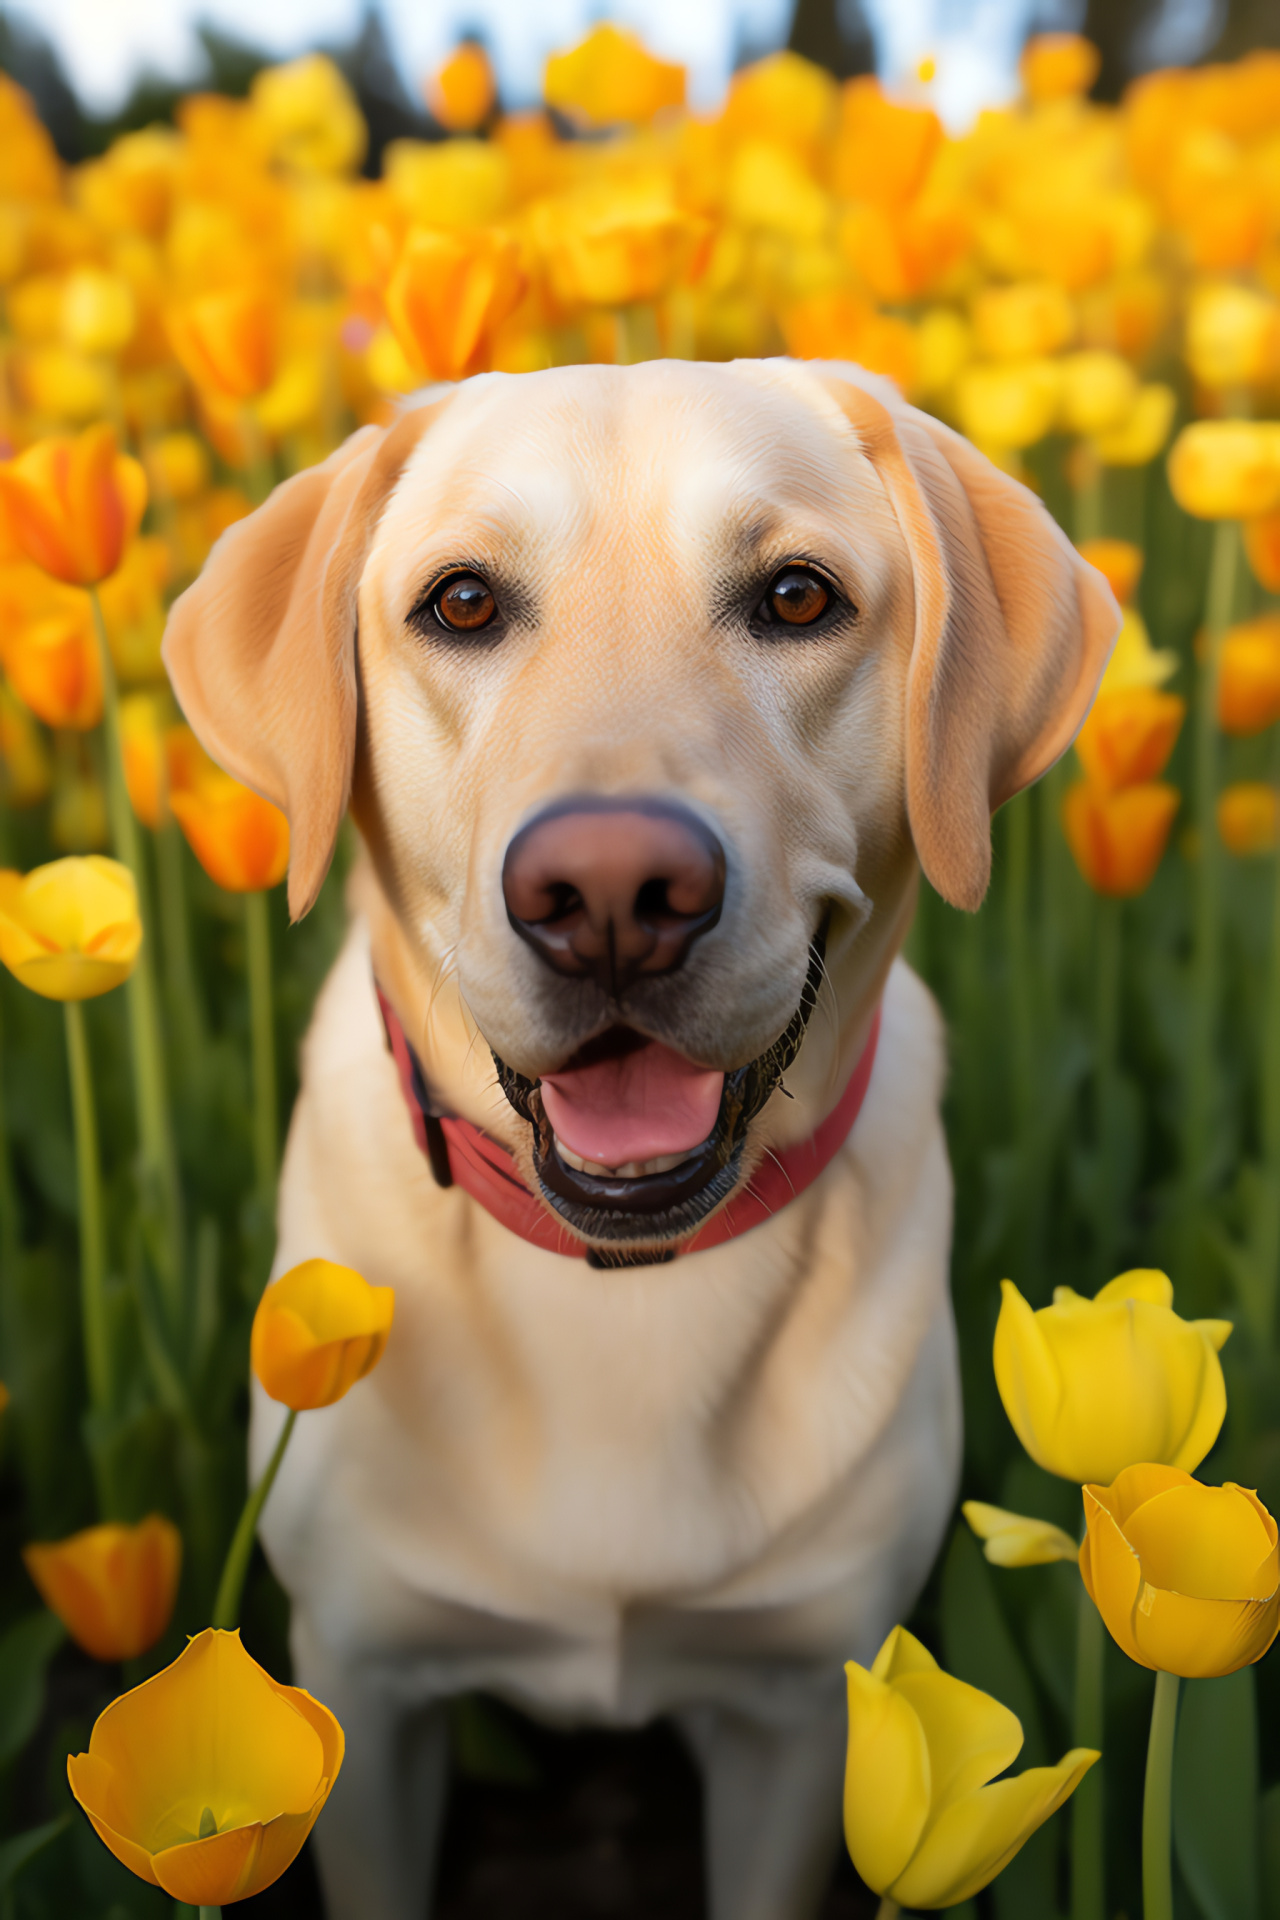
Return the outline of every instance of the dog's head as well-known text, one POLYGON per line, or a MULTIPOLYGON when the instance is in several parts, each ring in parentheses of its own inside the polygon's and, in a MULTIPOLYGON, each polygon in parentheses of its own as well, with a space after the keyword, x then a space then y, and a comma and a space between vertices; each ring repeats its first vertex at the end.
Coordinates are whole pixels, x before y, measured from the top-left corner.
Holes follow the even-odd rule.
POLYGON ((290 906, 305 913, 322 882, 349 798, 421 990, 409 1035, 453 1102, 512 1146, 534 1190, 580 1234, 601 1245, 653 1246, 685 1237, 746 1177, 765 1148, 805 1135, 832 1104, 852 1065, 913 902, 917 859, 946 900, 976 909, 990 876, 990 814, 1064 752, 1085 715, 1119 620, 1109 592, 1028 492, 881 382, 849 366, 750 362, 727 366, 668 363, 480 377, 359 435, 226 534, 171 616, 165 658, 187 718, 220 764, 288 812, 291 827, 290 906), (439 994, 454 995, 460 1032, 487 1043, 451 1059, 429 1016, 439 994))

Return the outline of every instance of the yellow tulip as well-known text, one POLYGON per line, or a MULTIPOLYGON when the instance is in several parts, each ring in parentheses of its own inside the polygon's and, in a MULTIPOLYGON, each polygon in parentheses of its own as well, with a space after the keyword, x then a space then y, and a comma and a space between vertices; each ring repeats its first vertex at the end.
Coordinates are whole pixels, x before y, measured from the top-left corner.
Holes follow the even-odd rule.
POLYGON ((96 727, 102 716, 101 664, 89 598, 82 591, 54 579, 30 562, 0 568, 0 653, 13 690, 29 709, 51 727, 83 731, 96 727))
POLYGON ((311 1259, 293 1268, 266 1290, 256 1312, 251 1335, 251 1361, 256 1377, 269 1395, 297 1412, 334 1404, 377 1365, 385 1347, 394 1314, 395 1296, 393 1288, 372 1286, 354 1270, 323 1259, 311 1259))
POLYGON ((83 267, 69 275, 63 289, 61 308, 61 332, 67 345, 89 354, 110 355, 118 353, 132 337, 137 323, 137 304, 127 279, 98 269, 83 267))
POLYGON ((101 418, 111 407, 112 391, 110 377, 101 362, 59 342, 21 351, 13 357, 13 376, 25 407, 42 422, 58 426, 78 427, 101 418))
MULTIPOLYGON (((786 48, 739 69, 733 76, 721 118, 722 133, 731 141, 759 140, 789 148, 811 168, 819 159, 836 119, 839 95, 836 81, 823 67, 786 48)), ((885 152, 886 170, 895 168, 895 155, 885 152)))
POLYGON ((1176 396, 1172 388, 1160 382, 1141 386, 1127 415, 1105 430, 1093 435, 1093 448, 1099 460, 1105 465, 1127 467, 1143 466, 1156 457, 1168 440, 1176 410, 1176 396))
POLYGON ((367 127, 353 92, 333 60, 316 52, 257 73, 249 93, 254 116, 264 129, 271 156, 282 167, 301 174, 341 174, 359 167, 367 147, 367 127))
POLYGON ((916 329, 917 357, 915 391, 923 400, 947 393, 972 355, 972 330, 962 318, 951 309, 938 307, 930 310, 923 315, 916 329))
POLYGON ((1053 427, 1061 392, 1061 374, 1055 361, 1040 358, 995 365, 971 364, 961 371, 955 386, 955 408, 963 431, 981 447, 992 449, 1023 449, 1040 440, 1053 427))
POLYGON ((685 68, 653 57, 634 33, 608 23, 600 23, 573 49, 549 57, 544 71, 543 94, 546 104, 594 126, 647 122, 664 108, 681 106, 685 96, 685 68))
POLYGON ((42 1598, 62 1622, 78 1645, 94 1659, 110 1663, 135 1658, 156 1644, 168 1627, 176 1598, 183 1545, 177 1528, 163 1516, 153 1515, 135 1525, 107 1524, 94 1526, 56 1543, 27 1545, 23 1550, 23 1561, 42 1598))
POLYGON ((1280 615, 1270 614, 1231 627, 1223 637, 1219 647, 1218 720, 1225 733, 1247 738, 1267 728, 1280 718, 1280 615))
POLYGON ((436 143, 401 140, 390 143, 384 155, 383 178, 392 200, 412 225, 457 231, 477 230, 503 218, 510 210, 512 191, 512 166, 507 151, 491 140, 458 138, 436 143))
POLYGON ((1247 857, 1273 852, 1280 841, 1280 794, 1274 786, 1263 782, 1250 781, 1233 783, 1219 794, 1217 802, 1217 826, 1222 843, 1237 857, 1247 857))
POLYGON ((1111 1486, 1087 1485, 1084 1490, 1086 1537, 1080 1553, 1080 1573, 1112 1636, 1129 1658, 1146 1667, 1192 1679, 1225 1675, 1262 1658, 1280 1630, 1280 1564, 1276 1522, 1254 1492, 1229 1483, 1221 1487, 1206 1486, 1173 1465, 1135 1464, 1118 1475, 1111 1486))
POLYGON ((1144 619, 1135 607, 1124 607, 1120 630, 1100 686, 1099 695, 1136 687, 1155 688, 1164 684, 1179 668, 1179 655, 1172 649, 1153 649, 1144 619))
POLYGON ((48 754, 42 736, 28 709, 7 685, 0 684, 0 755, 4 763, 4 798, 9 806, 19 809, 34 805, 49 794, 52 777, 48 754))
POLYGON ((186 502, 200 496, 209 485, 210 469, 208 451, 196 435, 187 431, 178 431, 162 435, 144 450, 144 463, 153 492, 160 501, 186 502))
POLYGON ((1100 350, 1086 350, 1064 355, 1059 364, 1062 380, 1059 419, 1064 430, 1072 434, 1094 436, 1112 431, 1131 415, 1138 393, 1137 379, 1127 362, 1116 354, 1100 350))
POLYGON ((190 1906, 215 1907, 251 1897, 274 1883, 299 1853, 331 1790, 343 1760, 344 1734, 333 1715, 303 1690, 279 1685, 242 1649, 238 1633, 209 1629, 192 1639, 177 1660, 149 1681, 111 1702, 93 1726, 88 1752, 68 1757, 70 1789, 110 1851, 137 1876, 190 1906))
POLYGON ((961 1511, 972 1531, 984 1544, 984 1556, 993 1564, 1005 1567, 1024 1567, 1078 1559, 1078 1544, 1062 1529, 1047 1521, 1018 1514, 981 1502, 971 1500, 963 1503, 961 1511))
POLYGON ((910 1908, 945 1908, 964 1902, 995 1878, 1028 1839, 1069 1797, 1099 1754, 1093 1749, 1073 1749, 1054 1767, 1031 1768, 1010 1779, 994 1780, 1014 1761, 1024 1742, 1021 1724, 1012 1712, 990 1696, 941 1671, 927 1650, 900 1626, 891 1632, 869 1671, 850 1661, 847 1666, 849 1729, 844 1794, 844 1835, 854 1867, 872 1890, 910 1908))
POLYGON ((1062 288, 1049 281, 987 287, 974 298, 972 314, 978 350, 996 360, 1026 361, 1050 354, 1067 345, 1075 334, 1076 322, 1073 306, 1062 288))
POLYGON ((452 133, 471 133, 483 126, 493 110, 496 98, 496 85, 492 67, 483 46, 474 41, 463 41, 431 74, 425 88, 426 104, 437 122, 452 133))
POLYGON ((1026 99, 1036 104, 1085 94, 1091 88, 1100 68, 1101 57, 1096 46, 1079 34, 1062 32, 1033 35, 1027 41, 1020 58, 1020 75, 1026 99))
POLYGON ((1175 500, 1188 514, 1207 519, 1255 518, 1280 508, 1280 423, 1234 420, 1197 421, 1182 429, 1168 457, 1168 478, 1175 500))
POLYGON ((1159 1459, 1182 1469, 1194 1469, 1213 1446, 1225 1416, 1226 1394, 1218 1352, 1232 1330, 1229 1321, 1183 1321, 1172 1309, 1173 1287, 1164 1273, 1138 1269, 1112 1279, 1092 1301, 1060 1286, 1050 1307, 1034 1312, 1010 1280, 1002 1282, 1002 1305, 994 1340, 994 1368, 1000 1397, 1019 1440, 1033 1460, 1048 1471, 1074 1482, 1109 1482, 1135 1462, 1159 1459))
POLYGON ((1186 328, 1186 357, 1193 374, 1206 387, 1221 391, 1261 385, 1280 371, 1280 304, 1245 287, 1230 283, 1210 283, 1193 287, 1188 304, 1186 328))
POLYGON ((832 212, 828 196, 808 173, 799 157, 787 146, 779 141, 756 138, 743 140, 734 151, 726 180, 725 207, 730 219, 747 230, 759 229, 782 237, 790 243, 819 242, 831 224, 832 212))
POLYGON ((1163 693, 1153 686, 1133 685, 1122 688, 1102 688, 1075 741, 1076 753, 1094 786, 1111 791, 1155 780, 1168 762, 1185 717, 1186 703, 1180 696, 1163 693))
POLYGON ((130 542, 116 571, 100 584, 100 604, 114 663, 122 681, 129 683, 163 680, 164 672, 160 652, 166 617, 162 591, 168 579, 170 564, 166 543, 154 536, 143 536, 130 542))
POLYGON ((25 875, 0 869, 0 960, 26 986, 44 997, 65 1001, 93 998, 121 984, 133 970, 142 938, 135 883, 129 870, 114 860, 94 855, 56 860, 25 875))
POLYGON ((27 557, 58 580, 81 586, 94 585, 116 570, 126 545, 139 526, 146 501, 146 479, 139 462, 119 452, 114 427, 99 424, 74 438, 52 437, 38 442, 12 461, 0 462, 0 499, 17 540, 27 557))
POLYGON ((625 190, 608 187, 572 195, 548 204, 539 226, 539 245, 556 298, 568 306, 593 305, 614 308, 657 299, 693 264, 709 232, 707 222, 678 208, 658 182, 642 182, 625 190))

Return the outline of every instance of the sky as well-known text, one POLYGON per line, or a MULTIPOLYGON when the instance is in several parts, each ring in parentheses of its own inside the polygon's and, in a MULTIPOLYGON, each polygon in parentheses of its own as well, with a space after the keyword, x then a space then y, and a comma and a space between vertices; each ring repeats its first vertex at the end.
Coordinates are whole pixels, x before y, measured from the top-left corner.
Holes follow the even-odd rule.
MULTIPOLYGON (((637 28, 655 51, 688 66, 694 103, 710 106, 718 100, 742 48, 779 45, 786 36, 793 0, 583 0, 379 0, 392 47, 410 92, 417 96, 421 80, 466 28, 483 31, 495 58, 505 98, 515 103, 534 100, 546 55, 573 42, 602 14, 637 28)), ((55 43, 72 84, 90 109, 107 114, 121 103, 142 66, 198 84, 200 69, 195 24, 205 18, 223 30, 284 59, 317 42, 348 40, 358 28, 366 0, 127 0, 10 0, 9 13, 25 15, 55 43)), ((920 63, 927 56, 937 64, 930 99, 953 129, 964 127, 981 107, 1009 98, 1015 89, 1017 55, 1029 21, 1072 27, 1083 12, 1083 0, 862 0, 875 37, 880 71, 891 85, 911 92, 920 63)), ((1166 0, 1153 37, 1153 62, 1195 58, 1207 38, 1219 0, 1166 0)))

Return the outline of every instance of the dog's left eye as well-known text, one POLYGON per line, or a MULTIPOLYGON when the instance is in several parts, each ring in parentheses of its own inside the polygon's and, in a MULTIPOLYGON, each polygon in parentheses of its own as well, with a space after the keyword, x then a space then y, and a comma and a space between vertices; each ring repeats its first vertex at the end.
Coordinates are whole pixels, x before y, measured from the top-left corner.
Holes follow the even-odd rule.
POLYGON ((480 575, 465 572, 448 576, 430 595, 429 606, 440 624, 451 631, 466 634, 475 633, 488 626, 496 616, 497 606, 492 590, 480 575))
POLYGON ((813 625, 834 602, 833 589, 811 568, 790 566, 781 570, 771 582, 756 612, 756 620, 767 625, 782 625, 793 628, 813 625))

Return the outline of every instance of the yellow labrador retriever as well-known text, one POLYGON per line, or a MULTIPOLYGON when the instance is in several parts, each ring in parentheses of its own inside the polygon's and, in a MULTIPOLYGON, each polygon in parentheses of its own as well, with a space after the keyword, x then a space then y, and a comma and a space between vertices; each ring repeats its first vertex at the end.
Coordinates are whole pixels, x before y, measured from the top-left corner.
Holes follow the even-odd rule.
MULTIPOLYGON (((165 657, 184 712, 216 760, 289 813, 293 913, 313 903, 349 803, 364 840, 349 937, 316 1009, 283 1171, 278 1268, 321 1254, 398 1290, 394 1336, 379 1371, 336 1407, 302 1421, 265 1517, 266 1549, 292 1600, 296 1673, 345 1726, 347 1763, 317 1836, 331 1920, 423 1920, 446 1792, 443 1701, 483 1687, 557 1721, 678 1719, 703 1769, 713 1920, 801 1920, 820 1900, 838 1834, 845 1658, 868 1659, 926 1579, 953 1502, 962 1428, 947 1270, 952 1196, 939 1114, 943 1043, 933 1002, 896 955, 912 914, 918 867, 950 902, 976 909, 989 879, 989 814, 1064 752, 1086 712, 1118 623, 1113 599, 1030 494, 883 383, 850 366, 771 362, 587 367, 470 380, 358 435, 227 533, 171 617, 165 657)), ((278 1432, 279 1408, 258 1400, 252 1441, 257 1470, 278 1432)))

